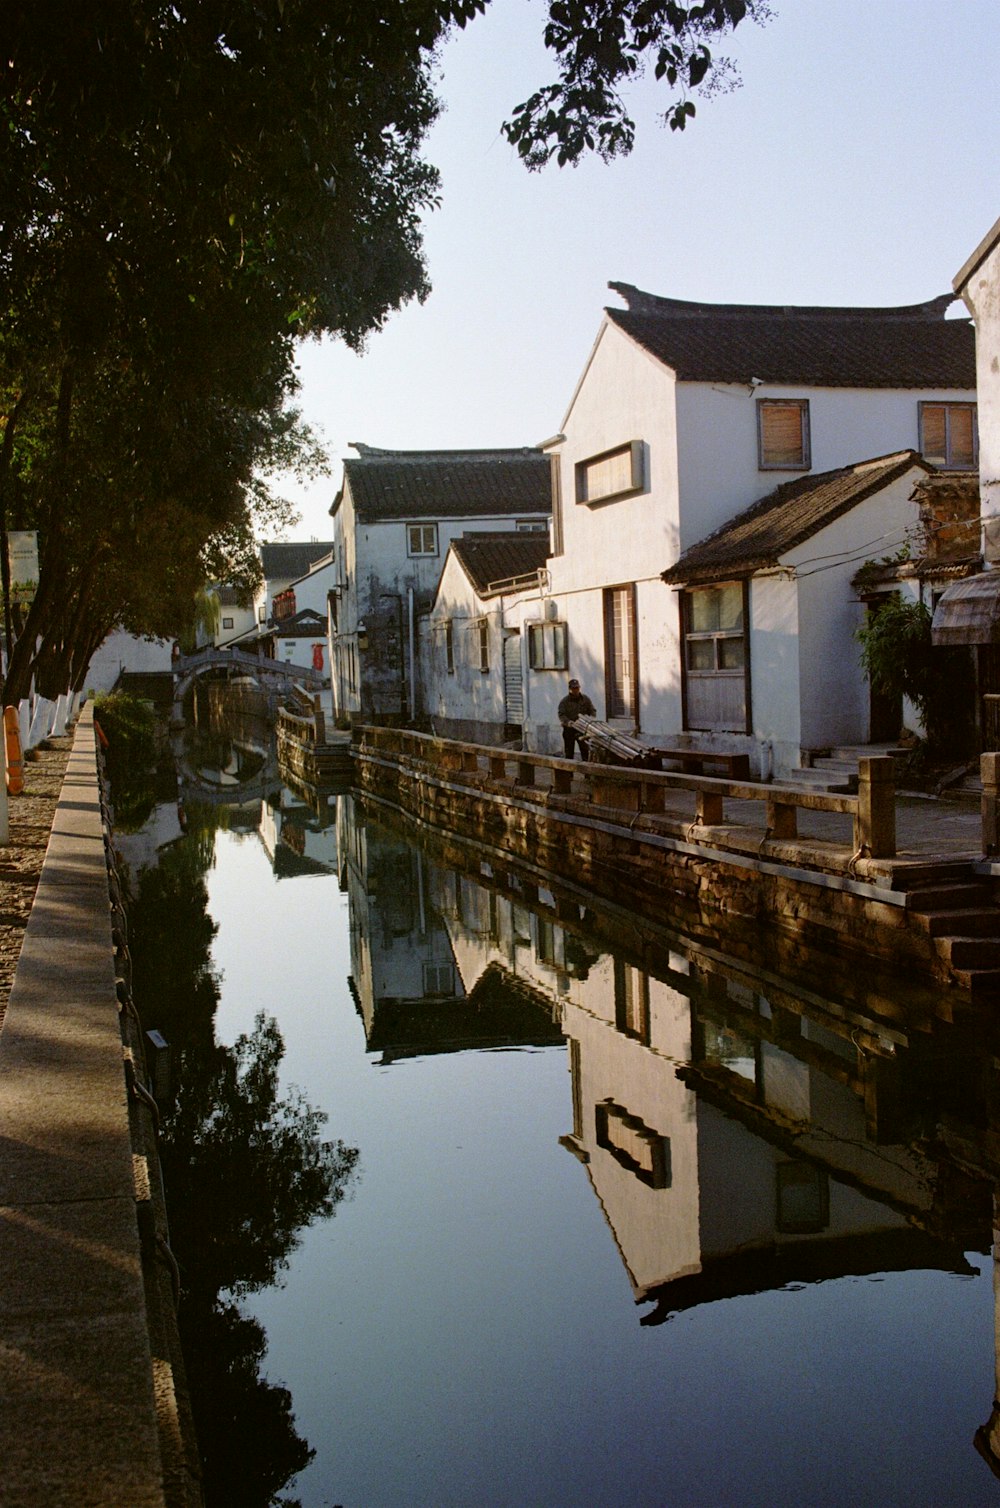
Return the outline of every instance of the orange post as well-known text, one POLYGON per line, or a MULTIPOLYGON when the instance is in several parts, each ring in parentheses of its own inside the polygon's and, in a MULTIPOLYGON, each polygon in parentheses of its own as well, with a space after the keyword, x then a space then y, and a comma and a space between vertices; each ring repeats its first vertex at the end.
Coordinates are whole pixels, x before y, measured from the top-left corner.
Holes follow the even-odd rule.
POLYGON ((24 788, 23 769, 23 757, 17 708, 8 705, 3 711, 4 746, 6 765, 6 779, 8 794, 15 795, 22 793, 24 788))

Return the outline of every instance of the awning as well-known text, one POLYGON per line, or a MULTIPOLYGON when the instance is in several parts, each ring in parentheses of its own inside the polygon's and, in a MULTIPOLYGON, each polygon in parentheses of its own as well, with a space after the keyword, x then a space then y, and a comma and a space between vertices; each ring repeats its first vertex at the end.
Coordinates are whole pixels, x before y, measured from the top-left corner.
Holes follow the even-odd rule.
POLYGON ((1000 644, 1000 569, 991 569, 956 582, 946 588, 935 609, 932 622, 932 644, 944 646, 1000 644))

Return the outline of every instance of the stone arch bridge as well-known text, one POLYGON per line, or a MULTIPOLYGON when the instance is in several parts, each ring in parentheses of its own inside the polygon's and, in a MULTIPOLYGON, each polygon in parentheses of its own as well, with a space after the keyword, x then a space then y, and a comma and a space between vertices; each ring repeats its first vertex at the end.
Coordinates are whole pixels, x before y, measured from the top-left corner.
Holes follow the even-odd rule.
POLYGON ((326 680, 323 674, 306 667, 286 664, 237 649, 209 647, 192 655, 182 656, 174 664, 175 677, 172 712, 172 722, 182 721, 184 699, 196 680, 202 676, 224 670, 236 675, 249 677, 263 690, 276 695, 290 691, 295 684, 313 692, 323 689, 326 680))

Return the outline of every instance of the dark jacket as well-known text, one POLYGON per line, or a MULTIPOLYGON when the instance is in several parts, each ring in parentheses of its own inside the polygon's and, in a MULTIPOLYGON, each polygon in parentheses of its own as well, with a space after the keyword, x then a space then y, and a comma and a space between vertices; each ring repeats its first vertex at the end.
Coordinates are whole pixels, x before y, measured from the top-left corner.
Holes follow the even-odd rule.
POLYGON ((585 693, 568 693, 560 702, 558 706, 558 715, 560 723, 564 725, 575 720, 581 716, 596 716, 596 710, 593 703, 585 693))

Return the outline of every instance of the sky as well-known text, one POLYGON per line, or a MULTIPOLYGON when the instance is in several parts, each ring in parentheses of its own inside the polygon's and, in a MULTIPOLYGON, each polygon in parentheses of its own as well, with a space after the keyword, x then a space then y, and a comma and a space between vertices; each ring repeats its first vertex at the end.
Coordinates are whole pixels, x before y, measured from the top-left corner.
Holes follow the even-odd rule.
POLYGON ((990 0, 770 0, 774 18, 763 28, 746 22, 718 49, 738 62, 743 87, 702 104, 685 133, 672 133, 657 120, 669 96, 649 77, 628 97, 638 142, 630 158, 529 173, 500 135, 500 124, 531 91, 554 76, 542 41, 545 0, 492 0, 487 12, 440 49, 438 89, 446 107, 426 141, 425 155, 442 173, 442 205, 425 218, 424 241, 433 293, 394 315, 359 357, 336 342, 310 342, 301 347, 299 407, 326 443, 333 472, 307 488, 284 487, 302 516, 291 538, 330 538, 329 511, 351 441, 399 449, 452 449, 533 445, 558 432, 607 305, 622 305, 606 285, 619 280, 668 297, 719 302, 887 306, 919 302, 941 294, 1000 214, 995 71, 1000 60, 1000 5, 990 0))

